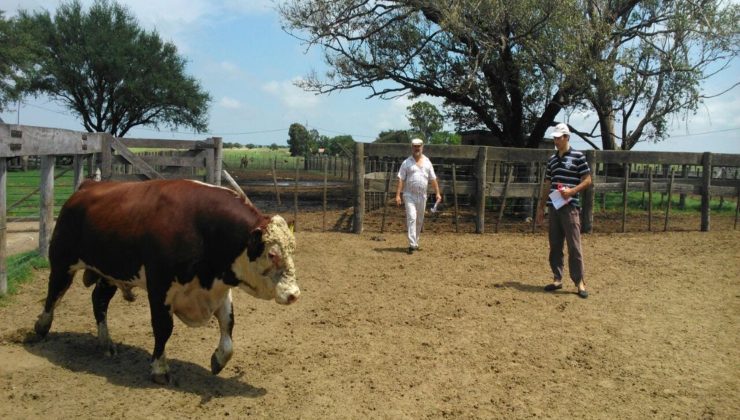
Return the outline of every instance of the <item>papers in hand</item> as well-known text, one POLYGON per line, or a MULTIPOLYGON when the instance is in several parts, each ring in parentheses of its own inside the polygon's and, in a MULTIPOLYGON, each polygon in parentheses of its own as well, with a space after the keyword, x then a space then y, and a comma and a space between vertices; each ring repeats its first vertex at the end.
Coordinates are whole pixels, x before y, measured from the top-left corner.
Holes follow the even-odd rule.
POLYGON ((557 190, 553 190, 549 195, 550 198, 555 209, 558 209, 570 202, 571 198, 564 198, 561 193, 557 190))

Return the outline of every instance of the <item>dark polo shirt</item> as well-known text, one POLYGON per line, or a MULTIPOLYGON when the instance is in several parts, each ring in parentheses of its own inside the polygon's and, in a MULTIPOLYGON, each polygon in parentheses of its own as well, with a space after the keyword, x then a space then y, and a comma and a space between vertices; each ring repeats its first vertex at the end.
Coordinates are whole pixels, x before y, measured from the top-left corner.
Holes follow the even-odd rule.
MULTIPOLYGON (((557 152, 548 159, 545 177, 545 179, 551 181, 550 192, 557 189, 558 184, 562 184, 564 187, 573 188, 581 182, 581 177, 591 173, 585 156, 582 152, 575 150, 571 147, 561 158, 557 152)), ((572 197, 570 204, 576 207, 580 207, 580 192, 572 197)), ((551 199, 548 197, 547 205, 552 205, 551 199)))

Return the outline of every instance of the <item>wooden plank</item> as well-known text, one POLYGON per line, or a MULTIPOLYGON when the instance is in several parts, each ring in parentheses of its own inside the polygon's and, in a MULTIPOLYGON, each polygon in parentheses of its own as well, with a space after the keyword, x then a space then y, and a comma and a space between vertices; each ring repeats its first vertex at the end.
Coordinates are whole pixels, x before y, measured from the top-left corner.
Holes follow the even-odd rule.
POLYGON ((121 142, 128 148, 141 148, 164 149, 186 149, 190 150, 195 149, 215 149, 216 147, 213 143, 209 143, 203 140, 175 140, 153 139, 131 138, 120 138, 121 142))
POLYGON ((621 231, 623 234, 626 230, 626 222, 628 194, 629 185, 630 169, 630 165, 628 162, 625 167, 625 176, 623 186, 623 205, 622 222, 622 226, 621 231))
MULTIPOLYGON (((152 167, 157 166, 174 166, 181 167, 204 168, 206 167, 205 160, 200 156, 155 156, 137 155, 145 162, 152 167)), ((119 159, 115 159, 115 163, 124 163, 124 158, 119 156, 119 159)))
POLYGON ((651 168, 649 171, 648 186, 647 185, 648 194, 648 231, 652 233, 652 218, 653 196, 653 172, 651 168))
POLYGON ((89 133, 53 128, 20 125, 0 124, 0 157, 11 157, 35 155, 64 155, 87 154, 101 151, 101 133, 89 133))
POLYGON ((704 152, 702 160, 702 164, 703 168, 702 173, 702 182, 701 205, 701 223, 700 230, 703 232, 709 231, 710 227, 710 202, 711 194, 710 189, 712 174, 712 154, 708 152, 704 152))
POLYGON ((354 208, 353 221, 353 233, 360 234, 363 230, 363 226, 365 207, 365 198, 364 177, 365 167, 364 161, 365 155, 364 148, 365 144, 358 141, 355 145, 354 162, 353 160, 354 172, 354 197, 353 204, 354 208))
POLYGON ((7 158, 0 158, 0 296, 6 296, 8 291, 7 274, 7 230, 7 158))
POLYGON ((553 154, 553 150, 541 149, 509 148, 496 147, 487 147, 488 151, 487 156, 488 160, 508 162, 525 163, 536 163, 545 161, 553 154))
POLYGON ((39 238, 39 255, 48 259, 49 246, 53 229, 54 211, 54 178, 55 156, 41 156, 41 163, 40 196, 40 215, 39 238))
POLYGON ((702 153, 664 152, 625 151, 596 151, 596 160, 607 164, 614 163, 622 164, 631 163, 669 164, 678 165, 684 164, 693 165, 701 165, 702 153))
POLYGON ((513 172, 514 168, 513 164, 510 164, 508 170, 505 183, 504 182, 504 187, 501 196, 501 202, 499 210, 499 214, 496 223, 494 232, 498 234, 498 229, 501 221, 503 217, 507 195, 507 191, 511 182, 513 176, 513 172))
MULTIPOLYGON (((596 192, 600 193, 617 192, 622 192, 624 188, 624 182, 611 182, 609 183, 595 183, 593 186, 596 192)), ((687 194, 700 194, 700 187, 698 186, 683 183, 681 184, 674 184, 673 188, 674 192, 679 192, 687 194)), ((638 182, 629 182, 628 188, 632 191, 640 191, 645 188, 645 182, 640 181, 638 182)), ((654 191, 661 193, 667 191, 667 183, 656 183, 653 187, 654 191)))
POLYGON ((456 166, 453 162, 452 167, 452 186, 454 206, 454 216, 455 232, 458 233, 459 231, 459 217, 458 196, 457 197, 458 192, 456 186, 457 184, 456 166))
POLYGON ((501 197, 506 191, 506 197, 511 198, 531 198, 534 194, 538 194, 538 190, 540 186, 539 183, 512 183, 507 187, 505 183, 488 183, 487 192, 487 197, 501 197))
POLYGON ((668 228, 669 218, 669 213, 670 213, 673 189, 674 178, 675 174, 673 168, 670 171, 670 179, 668 185, 667 200, 667 204, 665 213, 664 228, 664 232, 666 232, 668 228))
POLYGON ((488 149, 485 147, 479 147, 476 163, 476 168, 475 172, 476 176, 476 233, 480 234, 484 233, 486 195, 486 191, 487 155, 488 149))
POLYGON ((142 173, 150 179, 163 179, 165 178, 141 158, 132 152, 117 138, 112 138, 111 142, 111 146, 118 154, 122 156, 132 164, 136 170, 142 173))

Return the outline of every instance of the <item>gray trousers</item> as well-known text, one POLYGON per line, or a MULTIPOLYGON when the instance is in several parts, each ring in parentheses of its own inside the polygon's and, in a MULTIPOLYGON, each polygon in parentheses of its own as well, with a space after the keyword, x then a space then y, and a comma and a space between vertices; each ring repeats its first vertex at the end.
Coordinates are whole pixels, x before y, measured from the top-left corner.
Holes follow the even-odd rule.
POLYGON ((567 242, 568 248, 568 263, 571 280, 577 285, 584 279, 584 266, 581 245, 581 236, 580 209, 571 205, 566 205, 557 210, 550 206, 549 209, 549 243, 550 247, 549 260, 554 279, 558 281, 562 281, 564 268, 564 255, 563 250, 564 242, 567 242))

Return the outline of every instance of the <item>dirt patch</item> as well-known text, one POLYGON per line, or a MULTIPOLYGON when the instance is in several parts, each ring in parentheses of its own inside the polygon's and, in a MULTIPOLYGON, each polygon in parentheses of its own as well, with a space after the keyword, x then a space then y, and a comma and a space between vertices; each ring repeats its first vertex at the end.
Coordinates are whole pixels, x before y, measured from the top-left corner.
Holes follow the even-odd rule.
POLYGON ((31 331, 45 294, 47 273, 42 271, 0 310, 0 418, 165 418, 261 417, 266 418, 611 418, 740 418, 740 347, 737 340, 740 317, 740 232, 718 230, 707 233, 693 232, 609 234, 586 235, 584 244, 590 299, 580 300, 571 285, 552 295, 541 291, 550 278, 546 264, 547 244, 545 234, 465 235, 429 232, 422 236, 422 252, 406 256, 403 234, 298 232, 297 268, 302 289, 301 301, 287 308, 235 291, 235 356, 219 376, 209 374, 209 359, 219 340, 216 323, 194 330, 177 321, 167 352, 176 383, 168 387, 155 386, 148 380, 148 360, 153 344, 145 293, 131 304, 115 296, 109 312, 111 336, 119 344, 119 356, 106 358, 97 347, 89 291, 77 280, 60 303, 50 335, 40 342, 31 331))

